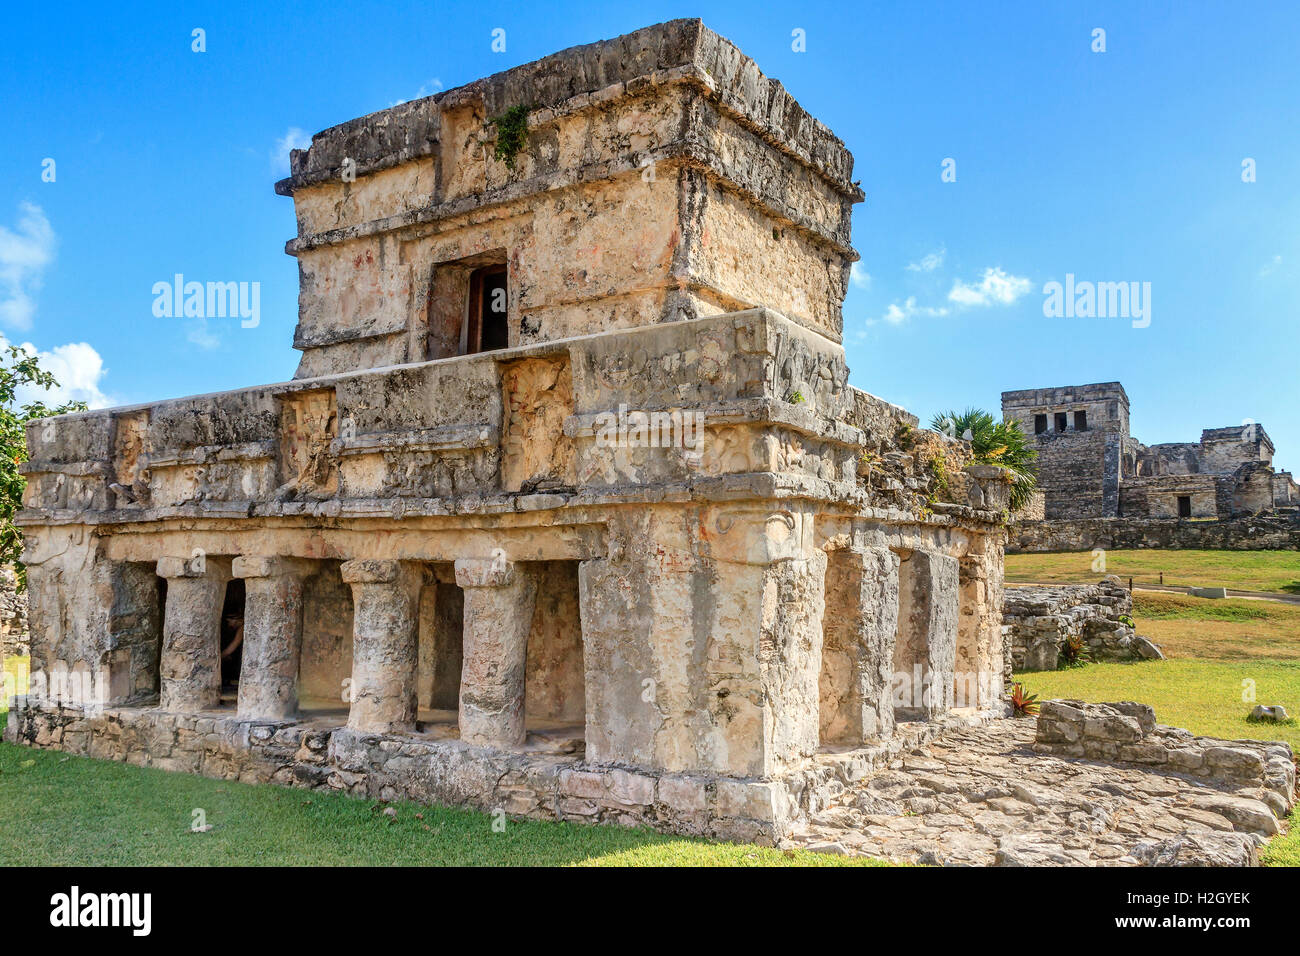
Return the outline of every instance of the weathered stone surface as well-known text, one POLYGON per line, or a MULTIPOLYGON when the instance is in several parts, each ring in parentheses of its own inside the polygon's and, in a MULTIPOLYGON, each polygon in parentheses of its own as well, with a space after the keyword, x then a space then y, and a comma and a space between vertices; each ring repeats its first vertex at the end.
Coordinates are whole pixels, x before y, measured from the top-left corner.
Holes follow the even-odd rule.
POLYGON ((423 580, 423 570, 409 562, 369 560, 345 562, 342 567, 343 582, 352 585, 354 612, 353 659, 348 728, 361 732, 382 733, 414 730, 417 710, 418 596, 423 580))
POLYGON ((245 719, 283 720, 295 716, 298 708, 297 687, 302 641, 303 615, 303 578, 312 570, 307 563, 261 557, 239 556, 232 563, 232 576, 244 579, 246 589, 241 671, 237 702, 238 716, 245 719))
POLYGON ((1139 842, 1130 851, 1130 855, 1143 866, 1162 867, 1172 866, 1219 867, 1254 866, 1258 864, 1258 850, 1256 842, 1247 834, 1197 832, 1152 842, 1139 842))
POLYGON ((459 699, 461 739, 468 743, 503 748, 517 747, 524 742, 525 672, 529 632, 535 608, 537 582, 533 570, 506 562, 459 560, 455 563, 457 583, 464 590, 464 659, 459 699))
POLYGON ((915 550, 900 563, 898 634, 894 651, 894 670, 906 679, 901 701, 895 703, 895 716, 907 718, 929 718, 950 708, 953 702, 958 621, 959 581, 958 562, 947 556, 915 550))
MULTIPOLYGON (((1064 866, 1255 866, 1260 839, 1277 832, 1278 821, 1254 790, 1149 766, 1108 764, 1093 758, 1075 758, 1033 753, 1034 719, 1001 719, 978 726, 956 727, 896 760, 834 790, 823 786, 820 801, 805 791, 790 842, 800 846, 839 844, 852 853, 937 865, 1064 866)), ((1126 728, 1147 721, 1142 705, 1133 705, 1129 715, 1115 713, 1126 728)))
POLYGON ((1041 703, 1034 748, 1038 752, 1137 763, 1188 774, 1240 788, 1262 788, 1257 796, 1263 796, 1273 809, 1255 799, 1207 808, 1233 819, 1225 807, 1231 808, 1239 824, 1249 817, 1255 830, 1277 833, 1255 813, 1286 815, 1295 800, 1296 777, 1294 757, 1288 744, 1280 742, 1229 741, 1193 736, 1188 731, 1158 725, 1152 707, 1134 702, 1098 703, 1050 700, 1041 703))
POLYGON ((169 581, 164 612, 160 667, 161 705, 164 710, 185 712, 208 709, 218 705, 220 694, 220 642, 219 631, 222 602, 230 570, 230 562, 201 556, 193 559, 165 558, 158 561, 158 575, 169 581))

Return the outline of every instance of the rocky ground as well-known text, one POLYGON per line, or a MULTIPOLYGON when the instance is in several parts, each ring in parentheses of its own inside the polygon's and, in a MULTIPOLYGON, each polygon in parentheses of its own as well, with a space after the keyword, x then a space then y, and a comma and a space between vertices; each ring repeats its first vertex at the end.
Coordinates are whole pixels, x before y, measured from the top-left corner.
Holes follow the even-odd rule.
POLYGON ((1089 760, 1054 757, 1033 751, 1035 719, 1001 719, 976 727, 957 730, 909 753, 844 791, 792 836, 792 844, 826 852, 875 856, 897 861, 947 865, 1250 865, 1278 822, 1257 791, 1239 790, 1173 773, 1089 760))

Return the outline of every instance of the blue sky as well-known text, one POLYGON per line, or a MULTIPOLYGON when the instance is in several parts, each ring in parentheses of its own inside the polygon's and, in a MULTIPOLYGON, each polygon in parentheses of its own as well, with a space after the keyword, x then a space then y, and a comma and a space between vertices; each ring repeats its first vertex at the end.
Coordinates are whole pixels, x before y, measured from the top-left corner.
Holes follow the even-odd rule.
POLYGON ((113 405, 283 380, 294 373, 297 270, 282 244, 295 233, 292 203, 271 189, 286 167, 285 147, 327 126, 586 42, 679 16, 696 16, 738 45, 847 142, 868 200, 854 210, 854 244, 863 257, 845 307, 845 341, 854 384, 922 415, 971 404, 997 409, 1001 390, 1121 379, 1131 396, 1133 433, 1146 443, 1197 439, 1201 428, 1258 420, 1276 440, 1279 465, 1300 470, 1300 322, 1300 92, 1293 61, 1300 44, 1300 4, 1144 3, 617 4, 349 3, 334 4, 12 5, 0 41, 0 101, 6 105, 0 184, 0 334, 38 347, 77 396, 113 405), (151 288, 177 273, 196 279, 261 283, 260 325, 154 317, 151 288), (1043 285, 1069 273, 1079 280, 1151 283, 1150 325, 1136 329, 1128 318, 1046 318, 1043 285), (506 30, 506 52, 491 51, 491 31, 506 30), (206 31, 206 53, 190 50, 195 27, 206 31), (956 182, 941 181, 943 160, 955 160, 956 182), (1105 53, 1092 52, 1096 28, 1105 29, 1105 53), (41 181, 45 159, 55 160, 55 182, 41 181), (795 29, 805 31, 806 51, 791 49, 795 29), (1254 160, 1256 182, 1241 180, 1246 159, 1254 160))

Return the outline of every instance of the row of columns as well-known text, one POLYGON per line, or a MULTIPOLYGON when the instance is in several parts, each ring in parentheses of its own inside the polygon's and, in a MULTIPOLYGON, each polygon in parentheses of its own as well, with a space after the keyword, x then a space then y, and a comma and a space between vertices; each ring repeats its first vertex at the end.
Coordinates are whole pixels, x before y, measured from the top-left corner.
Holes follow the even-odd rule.
MULTIPOLYGON (((318 568, 312 561, 284 557, 240 556, 232 559, 197 556, 189 559, 170 557, 159 560, 156 572, 167 581, 160 668, 161 708, 168 711, 195 712, 217 708, 220 694, 220 620, 227 583, 234 577, 245 581, 243 658, 236 710, 240 720, 287 720, 298 713, 297 684, 302 645, 304 581, 318 568)), ((495 559, 457 559, 454 576, 464 593, 463 659, 458 709, 461 740, 476 745, 511 748, 524 744, 526 654, 536 595, 536 574, 528 565, 495 559)), ((348 727, 357 731, 383 733, 413 731, 416 723, 420 592, 429 579, 427 564, 394 560, 353 560, 342 563, 342 579, 352 588, 354 631, 348 727)))

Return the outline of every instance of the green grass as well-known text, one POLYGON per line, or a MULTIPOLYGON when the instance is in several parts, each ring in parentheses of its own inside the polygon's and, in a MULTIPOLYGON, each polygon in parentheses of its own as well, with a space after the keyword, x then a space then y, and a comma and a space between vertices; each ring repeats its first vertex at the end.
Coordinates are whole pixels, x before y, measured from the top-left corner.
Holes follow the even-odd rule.
POLYGON ((1127 581, 1131 576, 1135 584, 1158 583, 1163 571, 1163 584, 1178 586, 1220 586, 1242 590, 1300 593, 1300 551, 1143 550, 1106 550, 1104 570, 1093 570, 1095 559, 1091 551, 1032 554, 1007 554, 1006 559, 1006 579, 1012 582, 1065 583, 1094 583, 1106 574, 1115 574, 1127 581))
POLYGON ((1262 659, 1300 662, 1300 605, 1248 599, 1210 600, 1172 592, 1137 592, 1134 596, 1134 611, 1138 632, 1160 645, 1168 657, 1179 659, 1234 660, 1262 659))
POLYGON ((658 834, 648 830, 549 822, 505 820, 503 832, 494 832, 492 815, 456 808, 430 807, 407 802, 388 804, 398 812, 395 820, 387 819, 376 802, 338 794, 216 780, 0 743, 0 866, 67 865, 305 865, 316 866, 365 865, 802 866, 885 865, 882 861, 696 840, 658 834), (202 809, 212 831, 191 832, 195 809, 202 809))
POLYGON ((1262 862, 1268 866, 1300 867, 1300 805, 1299 803, 1290 816, 1290 829, 1288 833, 1271 839, 1262 852, 1262 862))
POLYGON ((1152 705, 1160 723, 1186 728, 1197 734, 1230 739, 1284 740, 1300 752, 1300 722, 1279 725, 1248 722, 1247 717, 1256 703, 1283 704, 1292 716, 1300 712, 1300 663, 1257 659, 1244 661, 1174 660, 1126 663, 1098 663, 1067 670, 1018 674, 1015 678, 1041 699, 1070 698, 1094 701, 1134 700, 1152 705), (1255 701, 1242 701, 1243 692, 1253 687, 1255 701))

